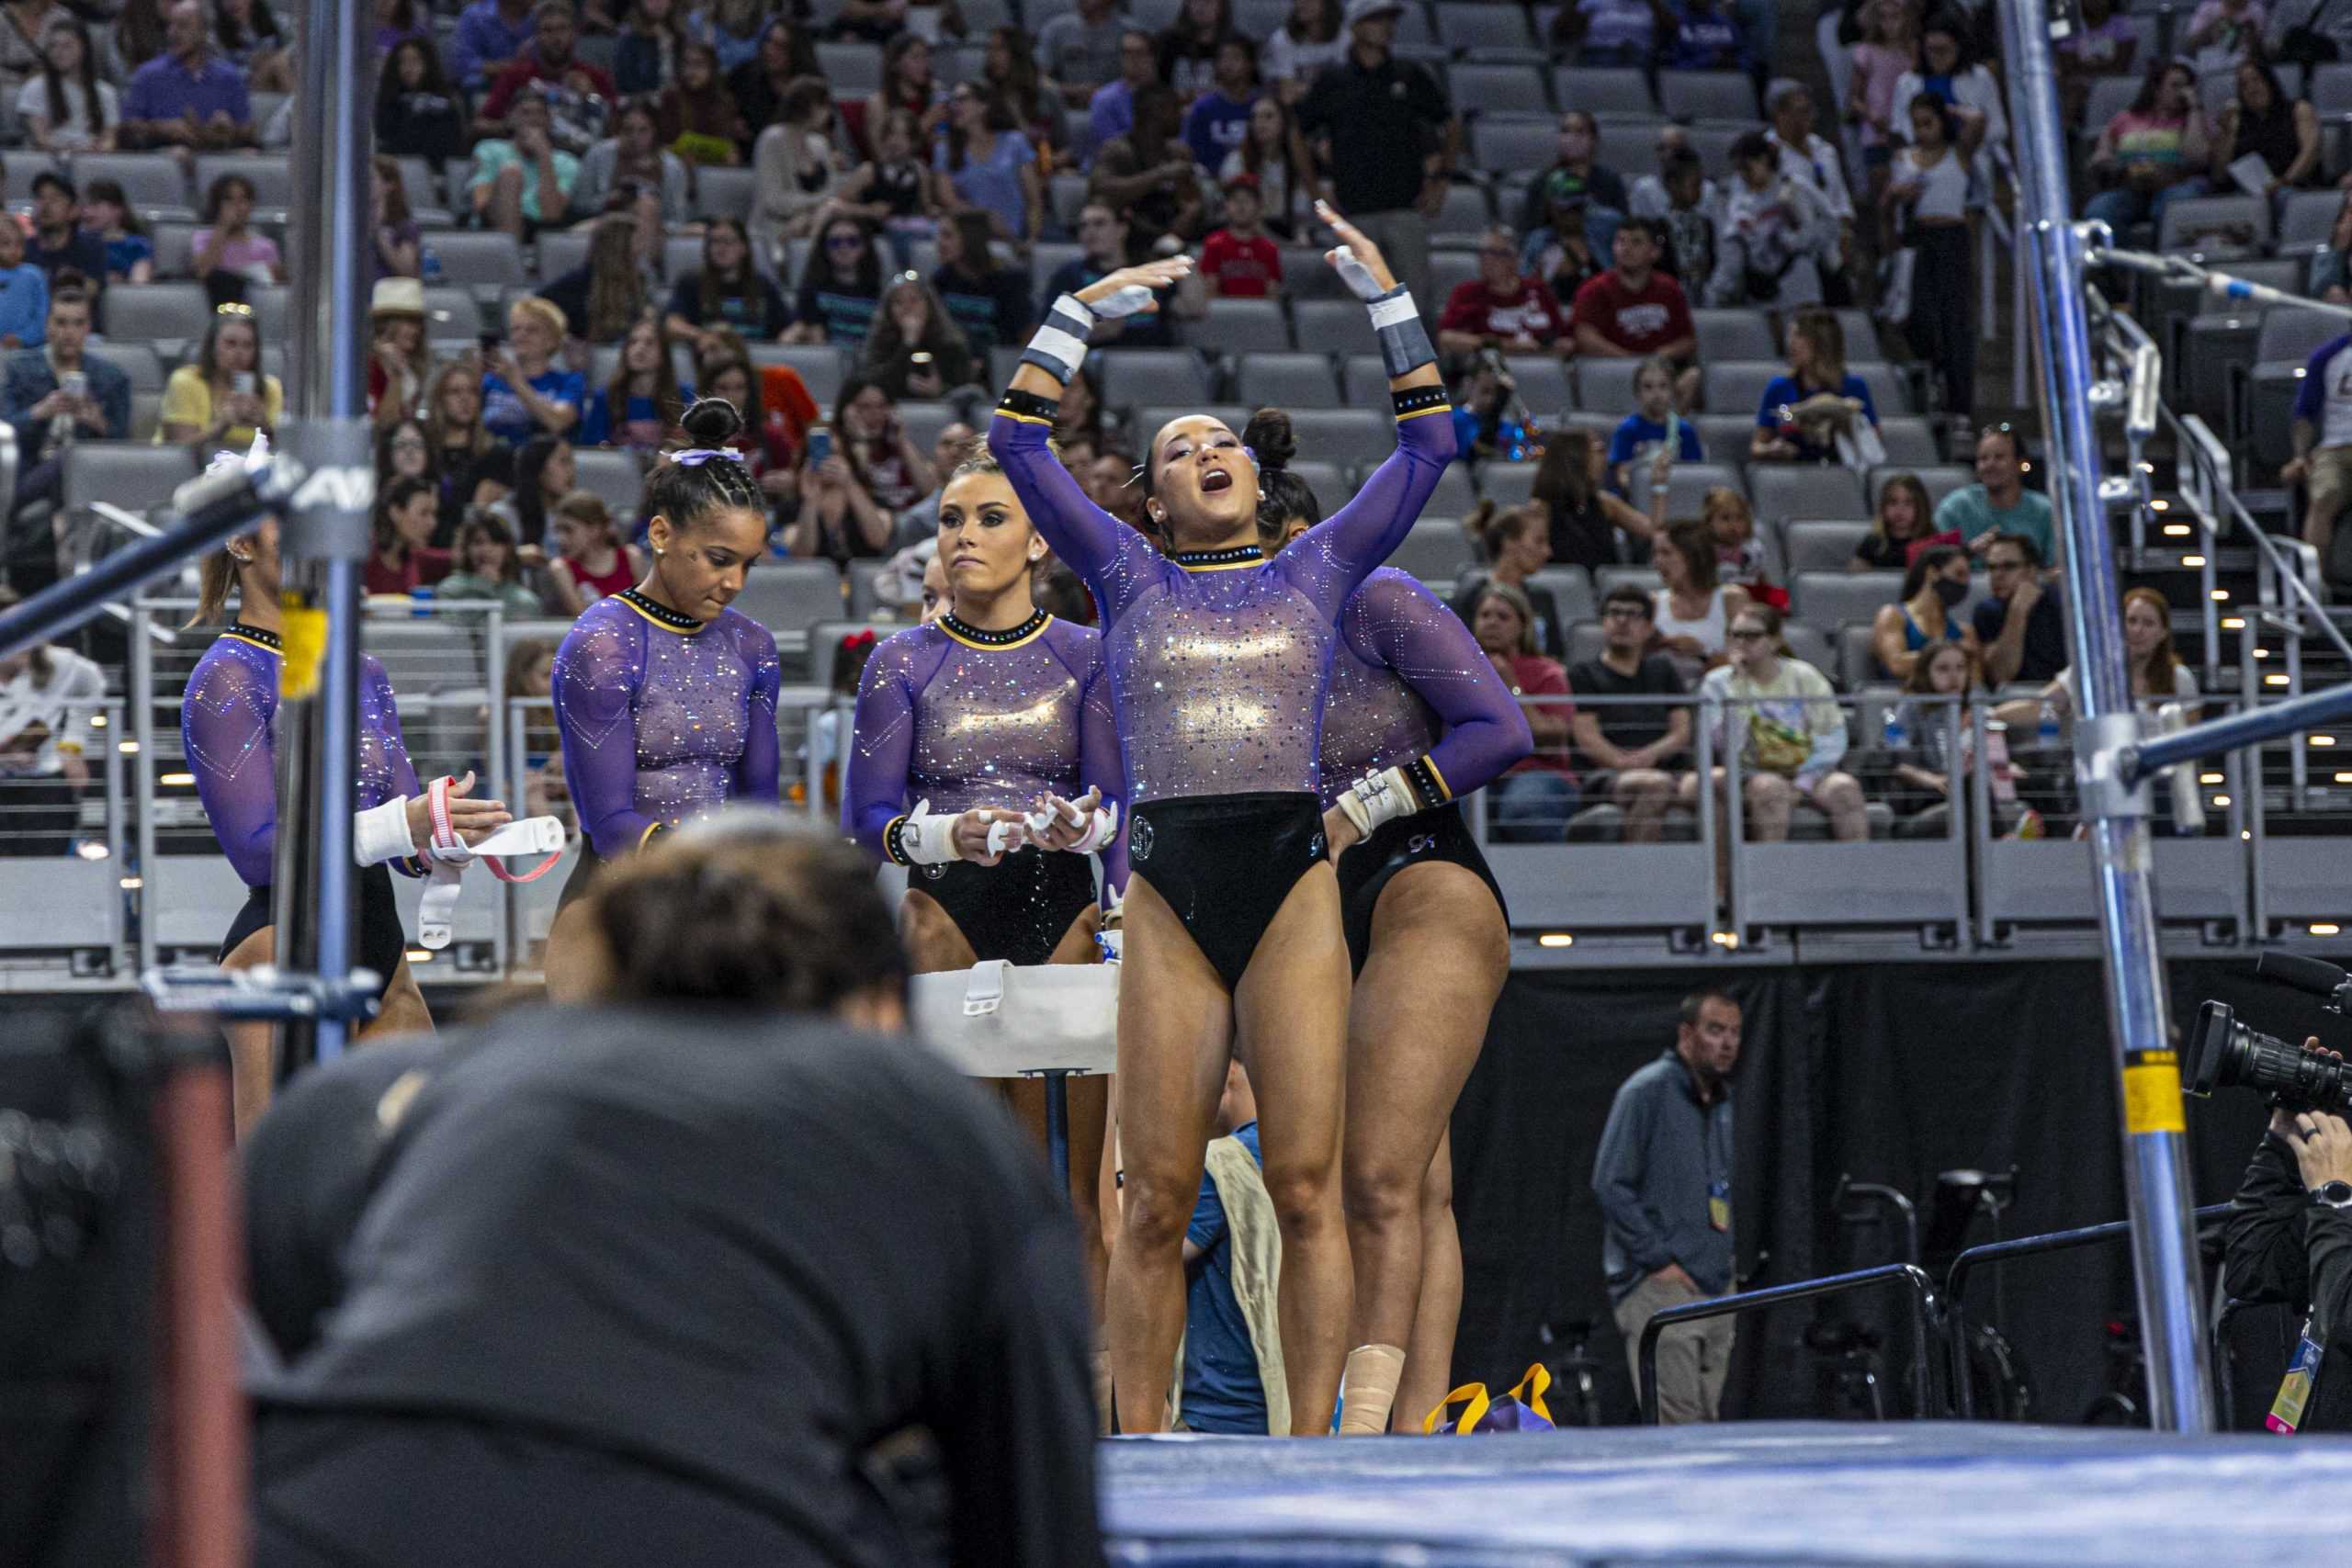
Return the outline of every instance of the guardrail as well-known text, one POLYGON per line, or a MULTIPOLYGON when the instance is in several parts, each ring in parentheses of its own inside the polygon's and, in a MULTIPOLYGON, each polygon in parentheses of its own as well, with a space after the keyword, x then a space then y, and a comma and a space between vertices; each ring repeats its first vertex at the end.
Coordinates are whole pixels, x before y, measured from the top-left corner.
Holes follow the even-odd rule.
POLYGON ((1659 1416, 1656 1359, 1660 1335, 1675 1325, 1899 1283, 1905 1287, 1911 1310, 1913 1332, 1910 1350, 1915 1397, 1920 1418, 1931 1417, 1942 1408, 1935 1386, 1936 1344, 1942 1324, 1935 1291, 1928 1275, 1916 1265, 1898 1262, 1800 1282, 1684 1303, 1659 1311, 1645 1324, 1638 1344, 1640 1394, 1643 1425, 1658 1425, 1659 1416))

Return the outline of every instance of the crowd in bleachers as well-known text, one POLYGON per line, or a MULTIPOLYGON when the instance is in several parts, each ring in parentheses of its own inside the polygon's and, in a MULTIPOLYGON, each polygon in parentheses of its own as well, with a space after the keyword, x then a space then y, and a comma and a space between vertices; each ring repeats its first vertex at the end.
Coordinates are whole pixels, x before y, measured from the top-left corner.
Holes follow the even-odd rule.
MULTIPOLYGON (((1384 374, 1363 314, 1322 262, 1310 202, 1326 196, 1374 236, 1424 305, 1451 376, 1463 454, 1396 561, 1442 588, 1521 691, 1777 694, 1802 668, 1850 693, 1912 674, 1921 648, 1956 628, 1978 685, 2052 680, 2054 539, 2013 434, 1975 434, 1973 244, 2007 147, 1984 6, 1862 0, 1822 19, 1830 97, 1773 73, 1781 14, 1764 0, 379 0, 369 388, 380 473, 370 592, 501 602, 513 615, 567 615, 636 572, 641 471, 696 390, 737 403, 779 558, 746 598, 754 615, 888 619, 944 466, 981 421, 1044 300, 1179 247, 1203 264, 1160 313, 1105 323, 1057 430, 1065 461, 1105 508, 1140 522, 1129 474, 1152 430, 1176 412, 1283 406, 1295 417, 1303 472, 1331 506, 1388 450, 1384 374), (1769 615, 1779 663, 1758 680, 1738 646, 1748 612, 1769 615)), ((0 6, 0 107, 14 106, 4 175, 31 208, 0 231, 0 339, 21 470, 6 568, 23 589, 52 576, 72 516, 93 497, 152 506, 209 450, 271 430, 281 414, 294 22, 258 0, 0 6)), ((1574 810, 1613 804, 1638 838, 1691 793, 1689 719, 1558 707, 1535 766, 1498 790, 1512 836, 1559 837, 1574 810)), ((2092 1, 2092 28, 2069 50, 2069 91, 2098 114, 2145 31, 2092 1)), ((2256 103, 2230 116, 2224 145, 2264 151, 2278 141, 2256 103)), ((1788 774, 1842 834, 1856 819, 1816 770, 1788 774)), ((2149 163, 2152 133, 2135 121, 2111 139, 2116 157, 2149 163)))

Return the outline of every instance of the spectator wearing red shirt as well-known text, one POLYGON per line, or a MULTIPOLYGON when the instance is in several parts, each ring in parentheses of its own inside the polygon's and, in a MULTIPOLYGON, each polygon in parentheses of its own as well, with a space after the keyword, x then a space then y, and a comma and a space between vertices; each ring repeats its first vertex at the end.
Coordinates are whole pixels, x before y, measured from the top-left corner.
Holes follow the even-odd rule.
POLYGON ((1478 244, 1479 276, 1458 285, 1448 299, 1439 322, 1437 347, 1446 354, 1473 354, 1490 347, 1516 353, 1553 352, 1566 356, 1575 351, 1566 315, 1547 284, 1519 270, 1519 249, 1510 231, 1496 227, 1483 235, 1478 244))
POLYGON ((1244 171, 1223 181, 1226 202, 1226 225, 1207 236, 1203 247, 1200 268, 1208 295, 1213 298, 1264 298, 1282 289, 1282 269, 1278 248, 1262 227, 1263 206, 1259 177, 1244 171))
POLYGON ((545 84, 557 126, 557 143, 577 155, 601 133, 602 116, 593 114, 584 101, 593 95, 609 107, 620 97, 613 77, 603 68, 576 57, 577 17, 568 0, 545 0, 533 10, 533 38, 520 56, 495 78, 475 125, 478 135, 503 135, 505 118, 516 95, 535 84, 545 84))
POLYGON ((1605 357, 1644 357, 1659 354, 1681 363, 1696 355, 1695 328, 1685 291, 1679 282, 1656 268, 1664 249, 1663 226, 1654 220, 1635 217, 1622 222, 1612 242, 1612 267, 1584 284, 1575 295, 1570 315, 1577 353, 1605 357))

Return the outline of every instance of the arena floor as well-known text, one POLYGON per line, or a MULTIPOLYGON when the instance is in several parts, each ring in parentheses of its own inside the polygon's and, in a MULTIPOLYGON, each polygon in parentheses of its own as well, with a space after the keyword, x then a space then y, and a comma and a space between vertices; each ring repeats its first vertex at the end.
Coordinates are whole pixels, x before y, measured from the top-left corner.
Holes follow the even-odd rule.
POLYGON ((2237 1437, 2193 1439, 2134 1432, 1975 1425, 1776 1423, 1696 1429, 1577 1431, 1419 1441, 1294 1442, 1179 1437, 1113 1441, 1103 1449, 1104 1521, 1113 1562, 1170 1568, 1299 1562, 1325 1568, 1609 1568, 1621 1564, 1792 1565, 1877 1563, 2095 1568, 2233 1568, 2237 1564, 2352 1562, 2352 1439, 2237 1437))

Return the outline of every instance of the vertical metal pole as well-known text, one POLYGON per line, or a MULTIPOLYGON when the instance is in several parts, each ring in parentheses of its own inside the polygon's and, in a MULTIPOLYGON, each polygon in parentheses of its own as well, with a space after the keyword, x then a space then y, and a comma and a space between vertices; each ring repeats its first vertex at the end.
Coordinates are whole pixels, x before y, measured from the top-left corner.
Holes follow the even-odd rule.
MULTIPOLYGON (((133 599, 130 634, 130 685, 128 709, 130 721, 130 739, 138 746, 130 773, 135 809, 135 870, 125 873, 139 879, 138 896, 134 902, 138 932, 136 954, 137 971, 141 974, 154 967, 158 957, 156 880, 158 876, 156 805, 153 762, 154 744, 154 648, 152 633, 152 613, 142 599, 133 599)), ((119 758, 124 737, 109 737, 109 752, 119 758)))
MULTIPOLYGON (((1703 916, 1698 922, 1702 956, 1713 950, 1713 937, 1717 925, 1716 845, 1722 819, 1713 785, 1713 725, 1709 721, 1710 709, 1694 697, 1686 699, 1694 718, 1693 734, 1694 767, 1702 786, 1697 793, 1697 833, 1705 858, 1702 879, 1703 916)), ((1473 799, 1483 812, 1484 790, 1474 792, 1473 799)))
MULTIPOLYGON (((359 574, 367 552, 372 461, 366 412, 365 329, 372 240, 368 227, 372 39, 367 9, 332 0, 310 0, 300 37, 302 55, 293 169, 298 210, 288 233, 292 293, 289 324, 287 447, 312 474, 281 527, 288 651, 279 718, 279 811, 275 908, 279 963, 293 971, 340 981, 350 969, 354 878, 352 828, 357 741, 359 574)), ((311 1063, 341 1054, 347 1027, 337 1020, 297 1019, 285 1025, 278 1067, 281 1081, 311 1063)))
POLYGON ((2122 1086, 2126 1178, 2138 1303, 2147 1351, 2151 1425, 2162 1430, 2210 1431, 2214 1424, 2209 1370, 2201 1350, 2204 1318, 2187 1175, 2184 1114, 2177 1057, 2171 1045, 2154 904, 2146 786, 2125 790, 2109 785, 2116 752, 2137 733, 2119 615, 2118 588, 2100 486, 2098 438, 2087 393, 2096 377, 2083 302, 2083 244, 2072 227, 2066 146, 2059 110, 2046 0, 2012 0, 2002 6, 2024 207, 2052 474, 2051 496, 2066 547, 2068 643, 2078 682, 2077 768, 2099 895, 2110 1031, 2122 1086))

